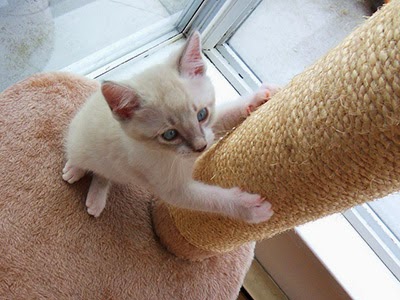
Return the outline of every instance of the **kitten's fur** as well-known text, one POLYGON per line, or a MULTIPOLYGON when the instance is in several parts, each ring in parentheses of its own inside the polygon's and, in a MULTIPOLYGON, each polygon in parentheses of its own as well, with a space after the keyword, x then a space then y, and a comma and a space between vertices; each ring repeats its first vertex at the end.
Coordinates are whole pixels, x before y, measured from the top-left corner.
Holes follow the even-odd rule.
POLYGON ((270 95, 269 89, 263 88, 257 93, 247 98, 243 98, 215 110, 214 88, 206 74, 206 64, 202 57, 200 37, 198 33, 194 33, 189 39, 178 57, 170 62, 150 68, 130 80, 119 82, 104 82, 98 92, 91 96, 71 122, 66 141, 67 162, 63 170, 63 179, 72 183, 84 176, 87 171, 93 172, 93 177, 86 200, 87 212, 96 217, 100 215, 105 206, 111 181, 125 184, 133 183, 145 186, 158 197, 169 203, 180 207, 202 211, 215 212, 254 223, 268 220, 272 216, 271 204, 258 195, 245 192, 237 188, 226 189, 192 180, 192 174, 194 162, 199 153, 210 147, 214 140, 213 128, 219 131, 228 129, 236 125, 247 115, 250 110, 266 101, 270 95), (175 129, 180 133, 175 139, 168 141, 161 136, 169 129, 175 129), (199 123, 197 114, 203 108, 207 108, 208 114, 206 119, 199 123))

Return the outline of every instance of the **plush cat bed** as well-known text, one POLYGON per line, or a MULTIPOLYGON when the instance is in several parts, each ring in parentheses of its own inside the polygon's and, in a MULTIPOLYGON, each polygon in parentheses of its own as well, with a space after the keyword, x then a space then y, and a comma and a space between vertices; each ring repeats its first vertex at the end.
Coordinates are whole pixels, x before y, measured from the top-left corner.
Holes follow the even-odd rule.
POLYGON ((0 133, 1 141, 0 166, 2 171, 0 177, 0 299, 29 299, 40 298, 63 299, 235 299, 253 257, 254 243, 249 243, 233 251, 200 261, 192 262, 173 256, 160 244, 153 230, 151 214, 152 196, 134 186, 113 186, 106 208, 100 218, 94 218, 87 214, 84 203, 89 184, 89 176, 73 185, 64 182, 61 177, 61 171, 64 164, 63 141, 65 131, 73 115, 88 95, 96 89, 98 83, 81 77, 60 73, 52 73, 33 76, 9 88, 0 95, 0 133))

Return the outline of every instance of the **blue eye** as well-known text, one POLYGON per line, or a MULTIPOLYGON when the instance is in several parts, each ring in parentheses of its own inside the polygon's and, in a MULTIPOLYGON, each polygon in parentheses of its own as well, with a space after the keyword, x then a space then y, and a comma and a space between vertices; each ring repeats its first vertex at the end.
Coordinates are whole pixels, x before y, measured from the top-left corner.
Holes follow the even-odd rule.
POLYGON ((207 108, 202 108, 197 114, 197 118, 199 122, 204 121, 208 116, 208 112, 207 108))
POLYGON ((162 137, 167 141, 171 141, 175 139, 178 135, 178 132, 174 129, 170 129, 166 131, 162 134, 162 137))

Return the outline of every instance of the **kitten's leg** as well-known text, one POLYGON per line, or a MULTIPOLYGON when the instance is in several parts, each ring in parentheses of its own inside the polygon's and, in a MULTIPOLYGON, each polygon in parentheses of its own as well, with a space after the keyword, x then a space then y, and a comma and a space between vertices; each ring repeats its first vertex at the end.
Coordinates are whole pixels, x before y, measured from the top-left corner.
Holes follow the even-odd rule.
POLYGON ((225 189, 221 187, 206 184, 196 181, 191 181, 189 184, 173 194, 164 193, 163 200, 180 207, 195 210, 219 213, 225 215, 251 223, 257 223, 266 221, 274 214, 270 203, 261 197, 260 195, 247 193, 238 188, 225 189))
POLYGON ((89 214, 95 217, 99 217, 101 213, 105 207, 108 194, 110 187, 110 181, 98 175, 94 174, 92 180, 87 196, 86 201, 87 210, 89 214))
POLYGON ((261 105, 268 101, 280 88, 270 85, 263 84, 257 91, 247 96, 239 97, 238 99, 221 104, 217 106, 217 119, 213 127, 213 130, 217 137, 223 136, 226 132, 237 126, 247 118, 251 112, 252 112, 261 105))
POLYGON ((86 173, 86 171, 85 170, 78 167, 72 165, 69 159, 62 170, 63 174, 62 177, 64 181, 66 181, 71 184, 81 179, 86 173))

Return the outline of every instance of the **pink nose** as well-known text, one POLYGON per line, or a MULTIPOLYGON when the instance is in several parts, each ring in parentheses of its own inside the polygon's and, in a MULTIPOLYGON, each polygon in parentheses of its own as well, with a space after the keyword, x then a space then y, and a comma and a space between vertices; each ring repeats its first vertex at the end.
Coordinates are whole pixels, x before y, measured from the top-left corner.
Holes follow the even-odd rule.
POLYGON ((198 148, 195 148, 194 151, 197 152, 202 152, 207 148, 207 144, 205 144, 205 145, 198 148))

